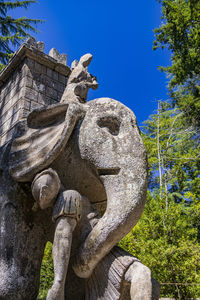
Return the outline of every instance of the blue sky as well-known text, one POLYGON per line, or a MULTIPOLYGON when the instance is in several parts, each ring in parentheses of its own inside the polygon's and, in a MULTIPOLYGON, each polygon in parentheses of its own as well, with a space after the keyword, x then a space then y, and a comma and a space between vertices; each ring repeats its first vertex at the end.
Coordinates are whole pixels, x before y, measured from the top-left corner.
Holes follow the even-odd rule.
POLYGON ((44 19, 46 22, 37 26, 40 33, 34 36, 45 43, 45 51, 47 54, 52 47, 56 48, 60 53, 66 53, 68 57, 68 66, 74 59, 78 59, 84 54, 89 52, 93 54, 93 60, 89 69, 90 72, 97 77, 99 84, 98 90, 89 92, 89 100, 101 97, 110 97, 119 100, 132 109, 136 115, 139 125, 151 114, 156 110, 156 100, 163 99, 167 99, 167 81, 166 76, 156 69, 160 65, 165 65, 169 64, 169 52, 160 50, 153 51, 152 47, 154 36, 153 29, 160 25, 160 14, 161 8, 157 0, 146 0, 140 1, 126 0, 122 1, 116 0, 108 0, 96 1, 87 0, 83 1, 79 0, 38 0, 38 4, 32 5, 27 11, 20 9, 14 12, 14 16, 25 16, 44 19))

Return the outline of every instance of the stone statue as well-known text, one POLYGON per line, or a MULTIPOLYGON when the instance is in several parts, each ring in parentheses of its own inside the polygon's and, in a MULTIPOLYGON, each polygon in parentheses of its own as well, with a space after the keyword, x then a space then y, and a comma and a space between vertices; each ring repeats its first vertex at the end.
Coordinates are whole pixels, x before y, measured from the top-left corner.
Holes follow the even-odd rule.
MULTIPOLYGON (((0 282, 0 299, 32 300, 37 298, 39 272, 44 246, 47 240, 53 241, 54 271, 54 283, 47 296, 48 300, 80 299, 91 300, 114 300, 121 299, 142 300, 159 299, 158 285, 151 278, 150 270, 137 259, 116 246, 120 239, 129 232, 138 221, 144 208, 147 185, 147 166, 146 151, 139 133, 135 116, 131 110, 118 101, 108 98, 95 99, 86 104, 88 88, 97 88, 96 78, 88 73, 88 66, 92 58, 91 54, 85 54, 78 63, 74 61, 66 89, 59 104, 43 107, 32 111, 27 118, 28 127, 25 134, 15 139, 9 152, 9 180, 5 179, 8 174, 8 169, 4 172, 0 190, 9 190, 3 194, 12 199, 22 197, 13 212, 20 209, 20 216, 15 223, 23 222, 28 241, 32 241, 29 250, 29 254, 24 250, 23 257, 27 256, 24 265, 17 256, 16 272, 21 273, 19 281, 12 273, 13 264, 8 264, 5 257, 3 266, 2 282, 6 282, 6 288, 0 282), (12 189, 4 187, 13 184, 12 189), (37 205, 33 205, 35 199, 37 205)), ((20 232, 14 229, 20 240, 20 232)), ((14 263, 17 254, 12 255, 14 263)), ((13 199, 7 203, 15 203, 13 199)))
POLYGON ((45 209, 51 207, 55 204, 52 218, 55 223, 55 229, 53 247, 54 271, 54 281, 53 285, 48 294, 47 300, 64 300, 64 287, 68 266, 70 256, 72 237, 72 233, 74 230, 77 222, 81 216, 81 196, 78 192, 74 191, 66 190, 62 192, 58 195, 60 188, 60 180, 56 172, 50 168, 37 175, 36 176, 32 184, 32 192, 33 196, 41 209, 45 209), (58 197, 57 201, 55 198, 58 197))
POLYGON ((72 62, 72 67, 71 65, 72 72, 69 77, 67 86, 62 97, 61 102, 62 103, 70 102, 73 101, 82 103, 86 103, 87 101, 87 95, 89 88, 96 89, 98 88, 98 84, 96 80, 96 77, 92 76, 87 70, 88 67, 92 59, 92 55, 91 54, 87 54, 81 57, 79 62, 76 60, 72 62))

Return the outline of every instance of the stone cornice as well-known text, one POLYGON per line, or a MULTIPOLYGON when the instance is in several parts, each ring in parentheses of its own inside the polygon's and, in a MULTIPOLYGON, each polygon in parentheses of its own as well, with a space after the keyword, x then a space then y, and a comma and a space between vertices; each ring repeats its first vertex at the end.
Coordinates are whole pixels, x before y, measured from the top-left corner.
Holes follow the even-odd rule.
POLYGON ((52 69, 65 76, 68 76, 70 72, 70 68, 67 66, 59 62, 55 59, 41 51, 32 45, 31 45, 27 43, 23 43, 20 47, 14 54, 12 58, 0 74, 0 87, 4 84, 13 72, 17 67, 26 57, 34 60, 43 65, 52 69))

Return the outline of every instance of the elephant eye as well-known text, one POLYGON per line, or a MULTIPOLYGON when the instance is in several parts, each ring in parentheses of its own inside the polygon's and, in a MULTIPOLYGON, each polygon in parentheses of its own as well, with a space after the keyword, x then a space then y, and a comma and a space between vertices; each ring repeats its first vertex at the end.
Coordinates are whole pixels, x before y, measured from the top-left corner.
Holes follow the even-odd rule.
POLYGON ((110 134, 115 135, 115 136, 119 134, 120 126, 120 122, 117 117, 113 116, 106 116, 101 118, 97 121, 97 125, 102 128, 106 128, 109 132, 110 134))

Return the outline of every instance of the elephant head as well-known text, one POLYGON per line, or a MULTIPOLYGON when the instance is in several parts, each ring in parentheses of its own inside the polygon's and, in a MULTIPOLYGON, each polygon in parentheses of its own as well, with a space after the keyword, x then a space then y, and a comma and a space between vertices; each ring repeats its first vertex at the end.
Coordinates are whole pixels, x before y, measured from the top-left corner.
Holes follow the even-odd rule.
POLYGON ((92 271, 98 263, 123 236, 127 234, 138 221, 144 208, 147 184, 147 167, 146 152, 137 125, 135 116, 131 110, 116 100, 105 98, 101 98, 88 102, 86 111, 84 116, 79 106, 60 104, 55 107, 47 108, 33 112, 29 119, 37 120, 41 127, 36 128, 37 123, 22 137, 17 139, 13 144, 11 152, 10 171, 16 181, 31 181, 38 171, 53 165, 61 178, 62 183, 68 188, 76 189, 81 193, 88 196, 89 200, 98 202, 107 198, 107 206, 105 212, 77 251, 74 263, 74 270, 77 275, 84 278, 89 277, 92 271), (93 188, 91 193, 87 193, 84 182, 89 175, 90 187, 96 179, 103 188, 93 188), (71 174, 69 163, 69 152, 79 157, 79 163, 72 159, 71 174), (93 177, 84 170, 83 165, 88 165, 93 177), (75 179, 74 171, 83 174, 75 179), (52 125, 52 115, 57 123, 52 125), (81 119, 79 123, 76 122, 81 119))
POLYGON ((77 275, 81 277, 89 277, 92 271, 97 264, 111 249, 121 238, 129 232, 139 219, 143 210, 145 201, 147 184, 147 164, 145 147, 140 136, 135 117, 132 111, 118 101, 107 98, 102 98, 88 102, 89 108, 80 127, 78 137, 78 142, 80 153, 82 159, 90 162, 95 168, 104 186, 107 197, 107 206, 104 214, 97 224, 89 234, 77 253, 74 269, 77 275))

